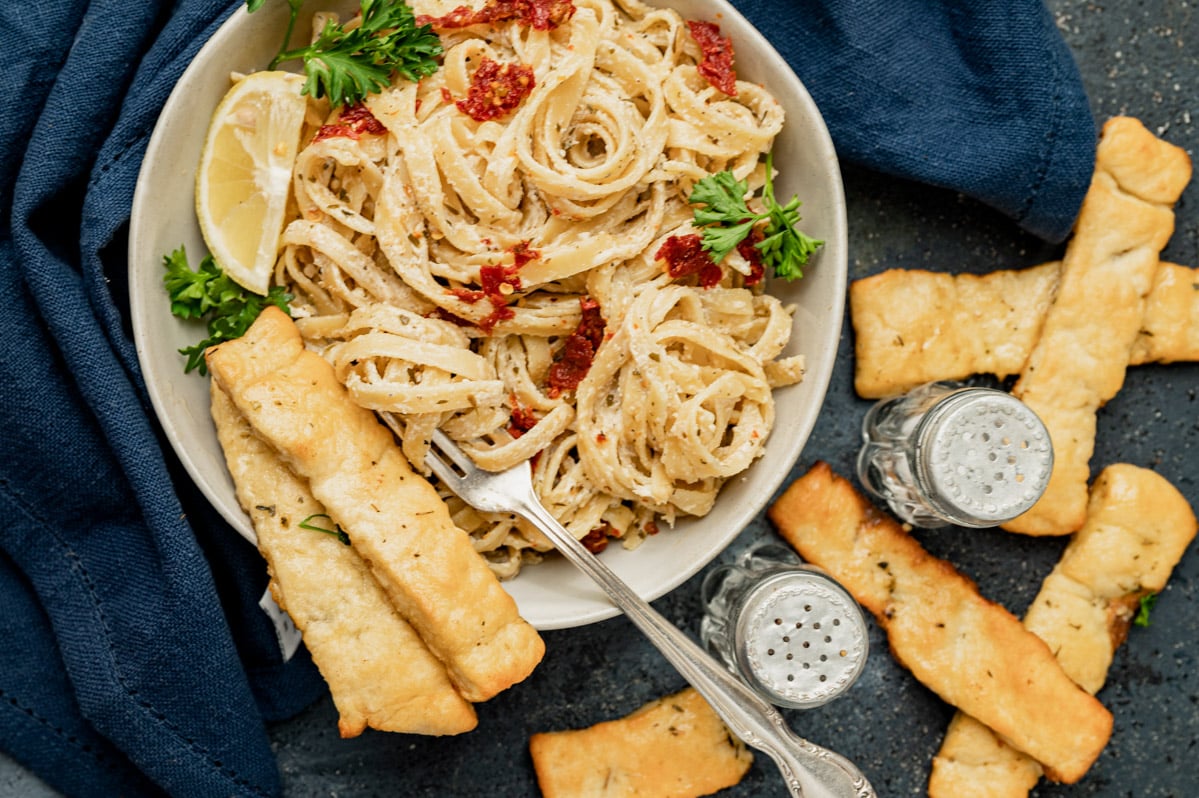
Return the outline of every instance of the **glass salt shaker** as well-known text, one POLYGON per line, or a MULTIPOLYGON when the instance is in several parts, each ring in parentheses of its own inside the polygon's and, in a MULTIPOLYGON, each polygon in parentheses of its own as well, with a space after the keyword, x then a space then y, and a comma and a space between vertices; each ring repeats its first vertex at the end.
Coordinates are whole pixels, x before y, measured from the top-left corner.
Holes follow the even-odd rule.
POLYGON ((806 709, 822 705, 841 695, 855 683, 864 666, 868 651, 867 625, 861 609, 849 593, 820 569, 803 563, 789 547, 769 541, 744 552, 734 564, 716 568, 706 576, 702 588, 705 613, 701 623, 701 641, 714 656, 772 703, 783 707, 806 709))
POLYGON ((904 395, 879 401, 867 412, 862 428, 863 444, 857 463, 858 478, 866 489, 884 501, 899 518, 917 527, 932 528, 951 524, 973 528, 992 527, 1011 520, 1027 510, 1044 494, 1053 466, 1053 451, 1049 434, 1039 417, 1021 401, 1005 391, 950 382, 926 383, 904 395))

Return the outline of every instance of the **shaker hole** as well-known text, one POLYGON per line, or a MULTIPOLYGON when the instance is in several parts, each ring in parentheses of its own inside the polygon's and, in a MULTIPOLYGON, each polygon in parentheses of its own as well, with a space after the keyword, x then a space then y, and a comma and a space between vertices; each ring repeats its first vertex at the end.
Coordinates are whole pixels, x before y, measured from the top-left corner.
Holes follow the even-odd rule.
POLYGON ((832 622, 833 626, 839 626, 840 624, 840 619, 838 618, 834 618, 832 622))
POLYGON ((775 649, 771 648, 767 650, 767 655, 772 657, 775 653, 775 649))
POLYGON ((824 642, 827 643, 831 643, 832 639, 831 636, 827 635, 824 638, 824 642))
POLYGON ((821 628, 821 624, 820 622, 816 622, 813 624, 813 628, 817 630, 821 628))

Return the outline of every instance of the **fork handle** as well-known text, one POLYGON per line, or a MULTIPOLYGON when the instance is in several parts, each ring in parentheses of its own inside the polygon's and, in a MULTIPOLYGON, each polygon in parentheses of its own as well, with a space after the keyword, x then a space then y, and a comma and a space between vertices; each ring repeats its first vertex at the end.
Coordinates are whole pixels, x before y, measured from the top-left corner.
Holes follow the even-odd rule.
POLYGON ((522 502, 516 512, 539 528, 568 560, 592 578, 694 688, 705 698, 734 734, 747 744, 768 754, 777 764, 792 795, 798 798, 876 798, 875 792, 863 774, 850 762, 840 755, 797 736, 775 708, 733 675, 685 634, 655 610, 576 539, 539 503, 522 502))

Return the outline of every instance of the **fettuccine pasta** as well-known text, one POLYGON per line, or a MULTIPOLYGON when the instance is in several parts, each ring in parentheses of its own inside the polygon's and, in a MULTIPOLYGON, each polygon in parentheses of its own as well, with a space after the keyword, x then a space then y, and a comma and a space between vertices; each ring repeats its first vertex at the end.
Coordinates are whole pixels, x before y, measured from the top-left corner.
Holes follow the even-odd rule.
MULTIPOLYGON (((400 81, 359 108, 334 110, 311 99, 309 128, 294 168, 292 217, 285 228, 273 281, 295 295, 290 308, 309 346, 323 354, 354 398, 393 426, 413 467, 421 471, 431 432, 440 426, 489 471, 532 460, 536 490, 552 514, 595 551, 616 537, 632 548, 662 522, 708 513, 723 482, 746 469, 760 454, 774 422, 772 390, 801 380, 803 357, 782 355, 791 335, 792 310, 761 289, 760 272, 742 251, 727 256, 717 282, 670 274, 656 255, 668 239, 695 233, 688 196, 696 180, 725 169, 757 190, 766 179, 762 159, 783 125, 783 109, 760 85, 737 80, 735 96, 719 91, 697 68, 704 54, 680 14, 631 0, 556 2, 560 18, 540 27, 515 18, 457 26, 449 15, 432 21, 445 47, 443 68, 418 84, 400 81)), ((479 513, 446 493, 453 515, 501 578, 512 577, 550 544, 514 517, 479 513)))

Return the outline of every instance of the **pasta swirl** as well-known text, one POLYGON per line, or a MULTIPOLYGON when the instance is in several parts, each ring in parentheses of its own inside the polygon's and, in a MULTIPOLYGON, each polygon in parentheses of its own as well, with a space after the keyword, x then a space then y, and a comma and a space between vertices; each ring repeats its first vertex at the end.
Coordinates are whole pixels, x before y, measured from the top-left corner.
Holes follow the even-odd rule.
MULTIPOLYGON (((323 354, 357 402, 378 412, 401 438, 404 453, 421 470, 431 431, 443 428, 486 470, 532 461, 536 491, 556 518, 595 551, 614 538, 633 548, 662 521, 708 513, 723 482, 746 469, 760 454, 774 422, 773 390, 802 380, 803 357, 784 355, 791 338, 791 311, 753 282, 751 265, 737 252, 725 259, 717 286, 668 274, 655 254, 670 237, 694 234, 688 197, 696 179, 726 169, 756 188, 765 178, 761 161, 783 124, 783 110, 763 87, 739 80, 733 96, 711 86, 696 68, 703 55, 678 13, 631 0, 579 0, 564 23, 539 29, 516 20, 445 27, 440 33, 445 50, 443 68, 419 84, 399 83, 368 99, 365 110, 380 127, 338 135, 338 113, 311 102, 313 121, 293 171, 293 214, 284 231, 274 280, 296 296, 291 308, 308 345, 323 354), (468 101, 485 64, 494 74, 516 76, 517 102, 502 114, 472 114, 468 101)), ((549 542, 514 517, 477 512, 446 493, 452 514, 499 576, 509 578, 549 549, 549 542)))

